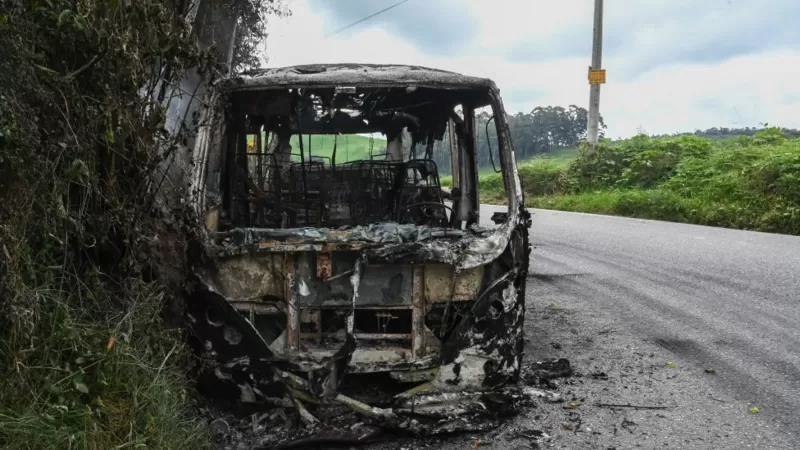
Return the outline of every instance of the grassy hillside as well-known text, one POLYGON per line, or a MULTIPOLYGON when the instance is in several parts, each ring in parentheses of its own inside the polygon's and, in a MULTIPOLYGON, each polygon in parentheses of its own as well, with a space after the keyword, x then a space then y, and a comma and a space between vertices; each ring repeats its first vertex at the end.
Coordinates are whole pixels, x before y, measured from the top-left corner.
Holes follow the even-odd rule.
POLYGON ((578 148, 566 148, 564 149, 559 149, 551 153, 528 160, 532 162, 541 161, 548 161, 559 167, 566 167, 578 156, 578 148))
MULTIPOLYGON (((778 129, 768 129, 750 137, 741 137, 718 141, 691 136, 660 138, 637 137, 610 145, 602 143, 594 153, 582 149, 569 164, 564 164, 556 158, 536 160, 520 164, 520 173, 529 207, 607 214, 791 234, 800 234, 800 139, 786 139, 778 129)), ((483 202, 502 202, 502 185, 498 174, 481 177, 481 192, 483 202)))
MULTIPOLYGON (((536 157, 526 161, 518 161, 518 166, 520 171, 526 171, 543 169, 546 171, 551 169, 556 170, 567 167, 575 158, 578 153, 578 148, 568 148, 566 149, 560 149, 552 153, 536 157), (531 169, 535 167, 540 169, 531 169)), ((481 181, 481 185, 486 187, 489 191, 491 195, 485 198, 486 200, 491 199, 495 202, 502 199, 503 195, 502 180, 501 175, 495 172, 493 168, 489 167, 484 167, 479 170, 479 176, 481 181)), ((452 186, 452 176, 441 176, 441 184, 444 186, 452 186)))
MULTIPOLYGON (((336 162, 338 163, 361 160, 370 159, 370 138, 362 135, 347 135, 345 136, 338 136, 336 140, 336 147, 337 151, 336 162)), ((303 145, 307 156, 310 148, 311 156, 318 156, 330 158, 333 152, 334 144, 334 135, 312 135, 309 143, 308 136, 304 136, 303 145)), ((386 143, 385 139, 374 138, 372 144, 372 155, 376 157, 381 154, 385 154, 386 143)), ((297 136, 293 136, 290 142, 293 149, 293 153, 299 153, 299 140, 297 136)))
MULTIPOLYGON (((370 159, 370 137, 359 135, 341 135, 337 137, 336 144, 337 153, 336 158, 337 164, 352 161, 363 160, 370 159)), ((303 135, 303 146, 306 157, 309 153, 309 148, 312 156, 317 156, 331 158, 334 147, 334 135, 312 135, 309 143, 308 135, 303 135)), ((386 140, 381 138, 375 137, 372 143, 372 153, 374 157, 385 154, 386 140)), ((298 154, 292 159, 299 160, 300 145, 298 136, 292 136, 290 141, 292 148, 292 152, 298 154)))

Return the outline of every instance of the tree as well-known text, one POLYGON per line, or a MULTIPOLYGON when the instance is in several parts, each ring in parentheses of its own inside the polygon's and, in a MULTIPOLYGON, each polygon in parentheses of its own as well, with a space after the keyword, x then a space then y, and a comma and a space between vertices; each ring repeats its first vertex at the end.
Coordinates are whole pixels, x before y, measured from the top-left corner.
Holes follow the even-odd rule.
POLYGON ((263 66, 266 58, 260 51, 259 47, 268 37, 267 18, 272 17, 283 17, 291 14, 283 0, 236 0, 233 5, 233 11, 239 15, 232 65, 235 72, 259 68, 263 66))
MULTIPOLYGON (((529 114, 520 112, 506 117, 509 129, 518 159, 525 159, 538 155, 551 153, 559 149, 577 147, 580 141, 586 138, 588 111, 584 108, 569 104, 567 108, 556 106, 543 106, 534 108, 529 114)), ((477 161, 479 168, 491 168, 493 162, 499 168, 498 144, 495 126, 490 113, 483 111, 476 115, 477 149, 477 161)), ((434 158, 441 173, 450 173, 449 144, 445 135, 444 141, 437 142, 434 151, 434 158)), ((600 137, 605 135, 606 126, 601 116, 600 121, 600 137)))

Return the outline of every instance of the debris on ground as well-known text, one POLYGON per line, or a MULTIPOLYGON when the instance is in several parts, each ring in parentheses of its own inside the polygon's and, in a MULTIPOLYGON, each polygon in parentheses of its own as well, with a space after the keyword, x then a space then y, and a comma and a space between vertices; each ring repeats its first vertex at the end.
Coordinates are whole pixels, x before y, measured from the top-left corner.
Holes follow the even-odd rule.
POLYGON ((558 378, 570 377, 573 373, 569 360, 562 358, 553 360, 533 362, 527 366, 523 380, 528 385, 548 385, 551 380, 558 378))
MULTIPOLYGON (((521 413, 535 409, 537 400, 552 403, 563 402, 561 393, 537 389, 520 383, 495 391, 480 394, 458 393, 437 399, 438 408, 431 409, 415 409, 412 404, 403 409, 397 401, 391 415, 379 416, 356 412, 353 408, 333 400, 320 399, 318 404, 307 404, 308 415, 325 419, 312 422, 304 420, 301 413, 291 404, 275 405, 253 410, 238 410, 227 407, 209 406, 205 412, 210 421, 210 427, 218 450, 326 448, 332 446, 353 447, 393 440, 399 436, 420 437, 450 436, 465 432, 489 432, 521 413)), ((550 379, 558 374, 572 373, 567 359, 543 363, 533 363, 523 370, 522 380, 550 379)), ((539 443, 549 438, 548 433, 531 427, 502 431, 511 439, 526 439, 528 448, 539 448, 539 443)), ((487 436, 472 440, 475 448, 489 446, 491 441, 487 436)))

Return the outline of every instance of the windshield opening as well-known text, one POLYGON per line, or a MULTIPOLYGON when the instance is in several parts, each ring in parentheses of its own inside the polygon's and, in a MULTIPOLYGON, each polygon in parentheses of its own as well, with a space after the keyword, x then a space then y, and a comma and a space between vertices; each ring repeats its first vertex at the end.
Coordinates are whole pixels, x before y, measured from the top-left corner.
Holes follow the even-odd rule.
MULTIPOLYGON (((493 124, 485 128, 492 113, 486 92, 401 88, 344 90, 330 89, 271 91, 258 95, 234 96, 227 132, 225 199, 221 224, 223 229, 247 227, 270 228, 322 227, 337 228, 388 222, 445 228, 464 229, 478 223, 479 211, 478 175, 488 154, 478 148, 490 146, 496 158, 501 150, 493 124)), ((504 193, 503 180, 499 175, 499 192, 504 193)))

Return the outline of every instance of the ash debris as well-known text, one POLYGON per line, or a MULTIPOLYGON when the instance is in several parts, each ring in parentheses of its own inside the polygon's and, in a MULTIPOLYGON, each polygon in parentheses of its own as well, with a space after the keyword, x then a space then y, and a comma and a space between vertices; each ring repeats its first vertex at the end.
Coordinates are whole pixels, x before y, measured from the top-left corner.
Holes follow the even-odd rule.
POLYGON ((544 361, 537 361, 529 364, 524 372, 523 380, 527 385, 546 386, 556 388, 557 386, 552 381, 558 378, 563 378, 573 376, 573 371, 569 360, 562 358, 544 361))
MULTIPOLYGON (((522 448, 538 448, 550 436, 535 425, 502 427, 512 418, 537 407, 538 402, 561 402, 561 394, 548 390, 555 379, 572 376, 573 372, 568 360, 563 359, 534 362, 523 368, 519 383, 492 392, 459 392, 418 397, 415 401, 428 400, 422 405, 415 405, 397 398, 393 393, 403 388, 386 384, 385 380, 371 386, 354 383, 362 387, 360 394, 352 394, 356 399, 341 394, 332 400, 319 400, 299 407, 288 400, 283 404, 242 405, 232 398, 217 398, 212 400, 204 411, 209 420, 215 443, 218 450, 262 449, 349 448, 394 441, 398 439, 425 440, 477 433, 483 435, 487 433, 513 441, 522 440, 526 442, 522 448), (379 404, 360 412, 341 397, 358 405, 379 404)), ((474 442, 478 447, 491 442, 485 438, 474 442)), ((343 391, 351 392, 346 385, 342 385, 343 391)), ((369 378, 380 378, 372 374, 369 378)))

